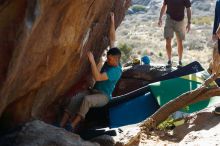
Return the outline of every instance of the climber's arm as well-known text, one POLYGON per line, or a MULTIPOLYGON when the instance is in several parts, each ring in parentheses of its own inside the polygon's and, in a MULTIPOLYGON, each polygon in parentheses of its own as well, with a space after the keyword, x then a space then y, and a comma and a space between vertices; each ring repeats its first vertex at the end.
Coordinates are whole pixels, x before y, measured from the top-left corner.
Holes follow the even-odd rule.
POLYGON ((110 44, 110 48, 116 47, 115 46, 115 42, 116 38, 115 31, 115 22, 114 13, 112 12, 110 13, 111 21, 111 22, 109 34, 110 44))
POLYGON ((94 77, 95 81, 101 81, 108 80, 108 77, 106 73, 104 72, 105 73, 100 73, 99 69, 98 68, 94 59, 94 58, 93 54, 89 51, 87 54, 89 60, 91 64, 91 68, 93 77, 94 77))

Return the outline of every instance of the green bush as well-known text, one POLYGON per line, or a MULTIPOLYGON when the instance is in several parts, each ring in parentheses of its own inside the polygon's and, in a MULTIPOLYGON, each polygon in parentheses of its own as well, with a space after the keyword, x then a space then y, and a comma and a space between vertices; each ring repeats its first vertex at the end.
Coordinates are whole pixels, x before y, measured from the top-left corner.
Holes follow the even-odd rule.
POLYGON ((121 59, 122 64, 126 63, 130 60, 129 56, 130 57, 132 53, 132 47, 129 45, 125 43, 121 43, 123 44, 119 44, 118 47, 121 51, 122 54, 121 59))
POLYGON ((209 16, 203 16, 201 17, 196 17, 192 19, 192 24, 201 25, 208 24, 206 25, 211 25, 213 22, 213 17, 209 16))
POLYGON ((147 11, 146 7, 142 5, 134 5, 130 8, 136 13, 137 12, 143 11, 147 11))
POLYGON ((174 126, 174 119, 170 117, 164 121, 157 126, 157 129, 161 130, 165 130, 170 128, 174 126))

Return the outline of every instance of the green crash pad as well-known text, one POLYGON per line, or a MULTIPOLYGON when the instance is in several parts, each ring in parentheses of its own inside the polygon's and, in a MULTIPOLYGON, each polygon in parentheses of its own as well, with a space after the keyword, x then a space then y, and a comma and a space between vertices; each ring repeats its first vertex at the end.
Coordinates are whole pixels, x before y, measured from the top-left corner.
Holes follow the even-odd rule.
MULTIPOLYGON (((150 87, 151 93, 153 94, 157 101, 160 106, 162 106, 171 100, 172 100, 177 97, 184 93, 195 89, 200 86, 204 81, 206 79, 210 76, 209 75, 206 71, 202 71, 202 72, 197 73, 184 76, 177 78, 167 80, 154 83, 153 83, 149 85, 150 87)), ((207 100, 201 101, 190 105, 181 110, 182 111, 188 113, 190 113, 198 111, 212 105, 216 103, 220 103, 220 97, 216 96, 218 97, 213 97, 207 100)), ((214 82, 210 85, 214 85, 215 84, 214 82)))

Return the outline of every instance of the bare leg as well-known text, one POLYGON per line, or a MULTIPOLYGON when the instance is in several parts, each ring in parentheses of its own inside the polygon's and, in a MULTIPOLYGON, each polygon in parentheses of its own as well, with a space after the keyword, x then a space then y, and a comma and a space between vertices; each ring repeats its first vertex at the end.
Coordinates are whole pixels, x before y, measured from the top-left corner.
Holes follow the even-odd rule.
POLYGON ((71 126, 74 128, 77 126, 82 119, 82 117, 81 116, 77 114, 72 121, 71 126))
POLYGON ((69 113, 65 112, 63 116, 61 121, 60 126, 61 127, 63 128, 66 124, 70 117, 69 113))
POLYGON ((171 57, 172 49, 171 45, 172 39, 168 38, 166 40, 166 49, 169 62, 170 60, 171 62, 171 57))
POLYGON ((78 114, 76 114, 76 115, 73 119, 71 123, 71 125, 74 129, 78 125, 81 120, 85 118, 86 113, 88 113, 89 109, 93 107, 101 107, 107 104, 109 100, 107 96, 106 98, 106 95, 99 93, 95 94, 93 94, 85 96, 80 107, 78 114))
POLYGON ((178 50, 179 61, 182 61, 183 49, 183 43, 181 42, 183 42, 178 36, 177 34, 176 36, 177 40, 177 44, 178 50))

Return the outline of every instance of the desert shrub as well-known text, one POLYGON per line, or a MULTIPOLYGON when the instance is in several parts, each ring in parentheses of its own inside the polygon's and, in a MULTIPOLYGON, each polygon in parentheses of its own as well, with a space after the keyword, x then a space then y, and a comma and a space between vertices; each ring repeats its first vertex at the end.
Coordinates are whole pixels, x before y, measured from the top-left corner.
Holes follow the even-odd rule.
POLYGON ((118 45, 119 49, 120 49, 122 54, 121 59, 122 64, 127 63, 128 62, 130 58, 129 58, 132 54, 132 49, 131 45, 129 45, 125 43, 122 43, 118 45))
POLYGON ((206 41, 204 42, 203 40, 199 40, 195 38, 190 37, 189 39, 188 37, 188 40, 184 46, 188 47, 189 50, 202 50, 206 47, 204 47, 206 43, 206 41))
POLYGON ((207 16, 201 16, 203 17, 198 17, 192 18, 192 24, 201 25, 208 24, 206 25, 211 25, 213 21, 213 17, 207 16))
POLYGON ((121 32, 122 36, 124 36, 128 35, 129 31, 128 30, 124 30, 122 31, 121 32))
POLYGON ((170 117, 164 121, 157 126, 157 129, 162 130, 170 129, 170 128, 174 126, 174 119, 170 117))
POLYGON ((146 7, 142 5, 134 5, 130 8, 134 11, 133 12, 137 13, 135 12, 146 11, 146 7))
POLYGON ((169 117, 164 121, 157 126, 157 129, 160 130, 164 131, 167 130, 171 130, 177 126, 179 126, 185 123, 185 120, 183 118, 175 119, 174 120, 171 116, 169 117))

